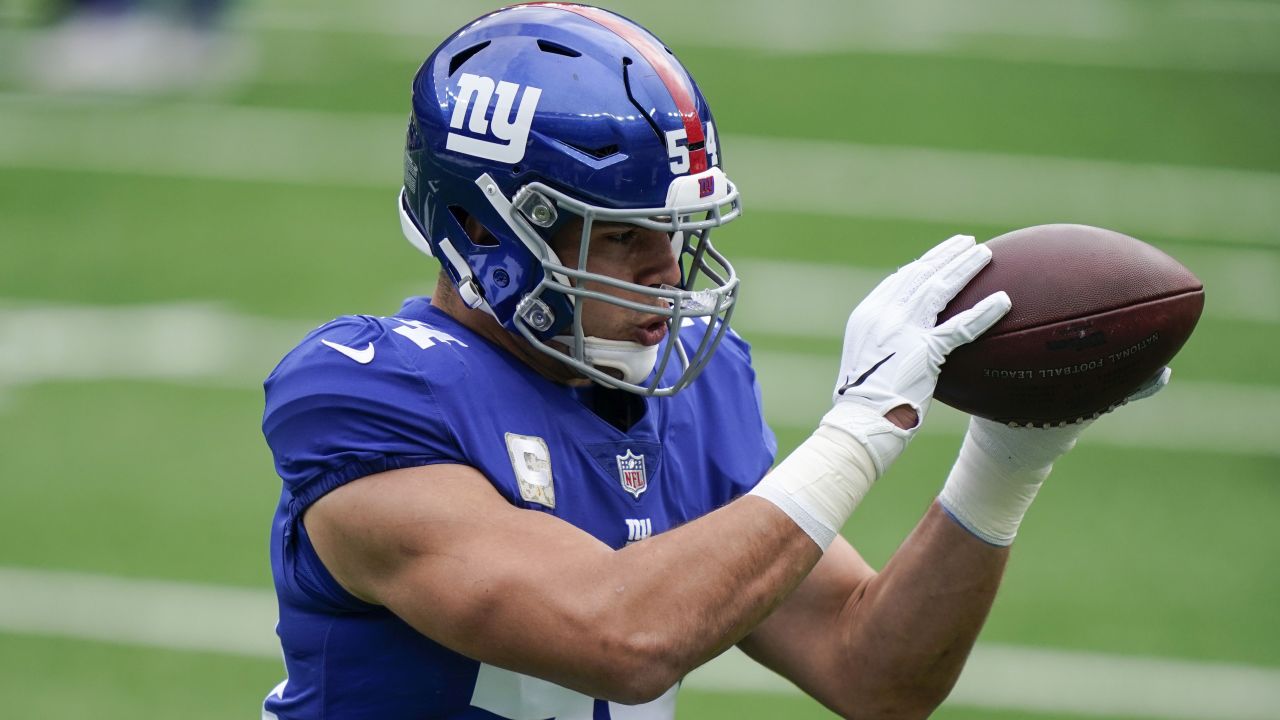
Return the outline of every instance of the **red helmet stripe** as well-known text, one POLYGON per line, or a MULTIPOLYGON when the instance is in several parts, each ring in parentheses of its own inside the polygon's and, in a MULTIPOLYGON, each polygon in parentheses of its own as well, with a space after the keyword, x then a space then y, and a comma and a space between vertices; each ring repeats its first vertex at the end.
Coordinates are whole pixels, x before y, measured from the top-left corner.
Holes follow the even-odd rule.
POLYGON ((656 71, 675 103, 685 127, 687 144, 690 148, 690 172, 695 174, 705 171, 708 165, 703 128, 695 104, 691 87, 684 82, 684 75, 665 48, 616 15, 594 7, 563 3, 546 2, 542 3, 529 3, 524 6, 555 8, 571 12, 588 19, 612 31, 637 50, 656 71))

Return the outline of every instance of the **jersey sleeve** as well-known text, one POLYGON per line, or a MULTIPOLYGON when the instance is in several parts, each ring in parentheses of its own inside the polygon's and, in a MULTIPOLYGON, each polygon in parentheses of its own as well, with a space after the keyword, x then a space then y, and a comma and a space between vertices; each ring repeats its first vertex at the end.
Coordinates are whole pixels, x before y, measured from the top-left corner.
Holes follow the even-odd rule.
MULTIPOLYGON (((294 512, 299 514, 324 494, 354 479, 389 470, 439 463, 467 462, 437 403, 426 373, 407 362, 383 324, 375 318, 359 316, 339 319, 314 331, 280 363, 264 383, 266 399, 262 429, 285 489, 293 495, 294 512)), ((448 365, 449 353, 439 356, 448 365)))
MULTIPOLYGON (((708 474, 716 489, 716 507, 750 491, 768 471, 773 464, 778 448, 776 437, 765 420, 761 390, 752 362, 750 344, 733 331, 728 331, 705 371, 682 393, 689 393, 699 416, 715 417, 714 422, 704 423, 704 442, 707 449, 708 474)), ((698 322, 682 329, 681 340, 691 349, 701 342, 706 325, 698 322)))
POLYGON ((778 450, 777 438, 768 424, 764 412, 762 390, 752 362, 750 344, 733 332, 728 332, 722 344, 740 360, 744 382, 748 382, 751 390, 744 414, 748 418, 746 436, 751 445, 749 452, 753 463, 753 471, 740 478, 734 478, 733 498, 745 494, 755 487, 774 464, 778 450))

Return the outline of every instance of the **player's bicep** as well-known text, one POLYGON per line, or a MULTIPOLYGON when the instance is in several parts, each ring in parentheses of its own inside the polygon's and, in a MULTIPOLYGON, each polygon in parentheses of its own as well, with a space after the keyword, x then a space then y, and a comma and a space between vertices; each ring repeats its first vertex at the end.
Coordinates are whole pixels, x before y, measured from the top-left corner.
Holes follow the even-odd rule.
POLYGON ((840 629, 847 626, 847 613, 852 610, 858 595, 876 573, 843 537, 837 537, 811 572, 790 596, 748 636, 738 646, 755 660, 787 678, 812 696, 830 705, 847 679, 841 672, 849 666, 842 654, 844 645, 840 629))
POLYGON ((589 605, 593 593, 582 570, 606 559, 613 550, 584 532, 547 514, 512 507, 476 469, 462 465, 436 464, 381 473, 356 480, 325 495, 307 510, 303 520, 316 552, 334 578, 350 592, 368 602, 384 605, 425 635, 461 653, 508 667, 522 667, 542 654, 570 654, 570 648, 537 648, 538 638, 559 637, 579 619, 573 616, 576 600, 589 605))

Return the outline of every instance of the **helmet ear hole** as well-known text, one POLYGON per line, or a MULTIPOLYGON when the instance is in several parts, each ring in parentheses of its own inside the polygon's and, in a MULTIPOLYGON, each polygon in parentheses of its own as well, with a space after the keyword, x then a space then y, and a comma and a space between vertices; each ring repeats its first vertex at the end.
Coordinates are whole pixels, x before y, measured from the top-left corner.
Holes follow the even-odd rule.
POLYGON ((469 241, 474 245, 484 247, 496 247, 500 244, 494 233, 487 228, 478 218, 469 214, 462 208, 458 206, 450 206, 449 210, 457 222, 466 231, 469 241))

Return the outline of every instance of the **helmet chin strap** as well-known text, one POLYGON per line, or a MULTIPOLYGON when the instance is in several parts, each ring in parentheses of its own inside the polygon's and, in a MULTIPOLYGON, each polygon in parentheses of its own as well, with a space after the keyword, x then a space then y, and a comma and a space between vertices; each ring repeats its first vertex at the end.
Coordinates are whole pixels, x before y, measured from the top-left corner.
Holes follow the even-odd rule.
MULTIPOLYGON (((583 338, 583 362, 594 367, 614 370, 620 372, 622 381, 633 384, 639 384, 652 372, 656 363, 659 349, 658 345, 646 346, 632 341, 604 339, 588 336, 583 338)), ((567 336, 557 336, 553 339, 572 349, 575 338, 567 336)))

